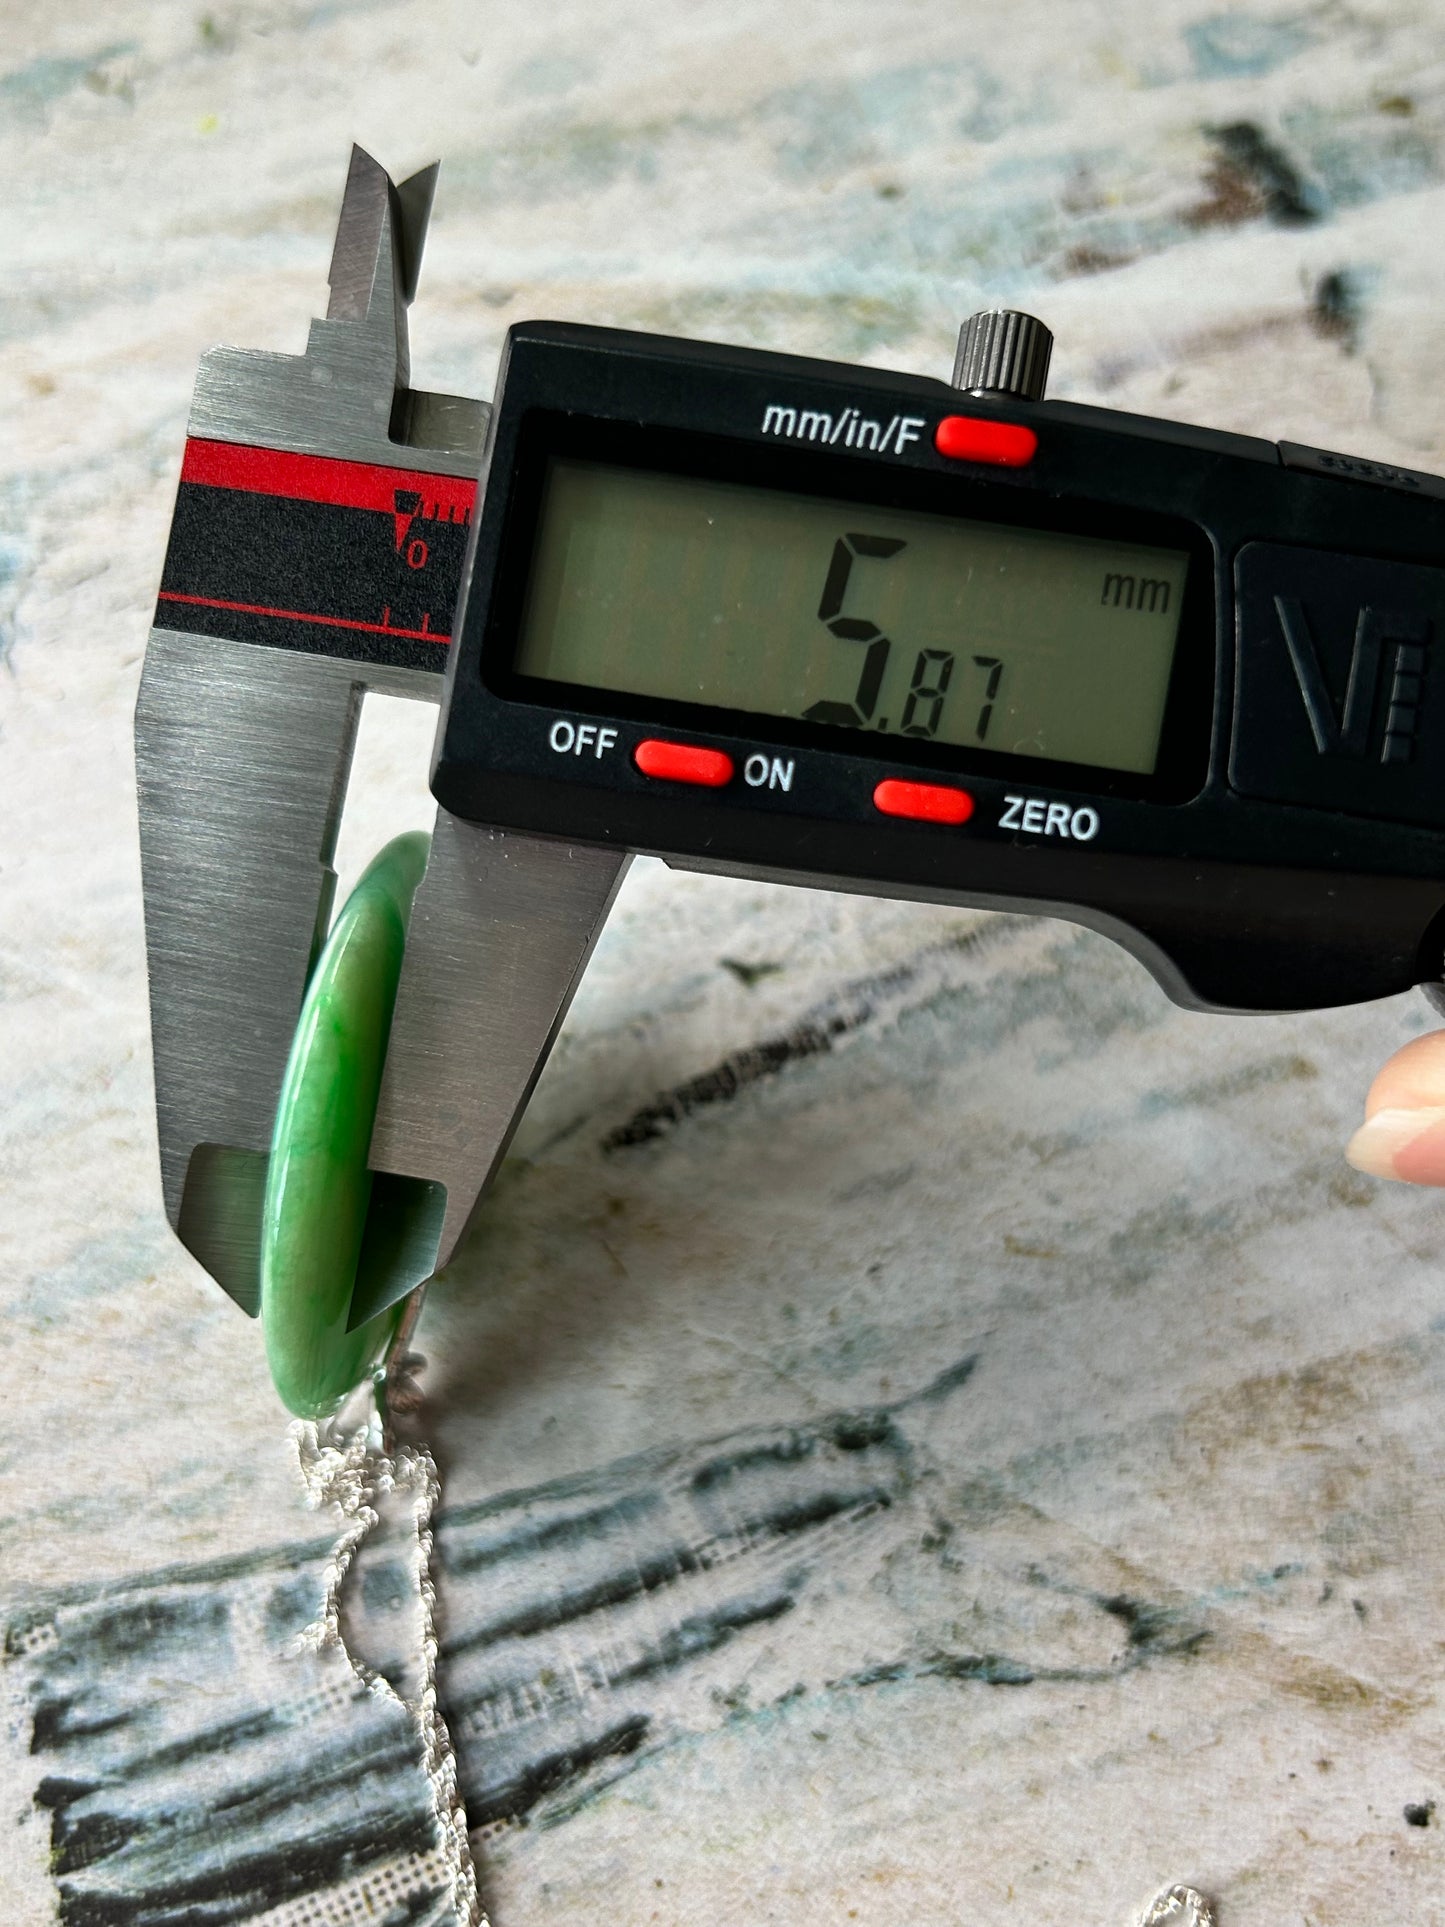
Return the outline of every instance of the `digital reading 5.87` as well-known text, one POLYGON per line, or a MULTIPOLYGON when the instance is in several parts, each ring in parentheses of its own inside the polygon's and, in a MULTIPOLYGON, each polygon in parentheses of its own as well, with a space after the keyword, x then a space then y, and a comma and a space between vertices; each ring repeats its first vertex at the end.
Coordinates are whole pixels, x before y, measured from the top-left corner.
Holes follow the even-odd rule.
POLYGON ((1148 774, 1155 768, 1189 561, 1184 552, 843 501, 558 457, 549 470, 516 669, 542 680, 1148 774))

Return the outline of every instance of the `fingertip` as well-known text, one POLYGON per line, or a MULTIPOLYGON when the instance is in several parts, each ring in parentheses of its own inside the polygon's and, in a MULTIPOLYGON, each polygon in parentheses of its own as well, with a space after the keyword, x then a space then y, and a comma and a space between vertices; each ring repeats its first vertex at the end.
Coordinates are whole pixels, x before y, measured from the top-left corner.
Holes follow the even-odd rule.
POLYGON ((1372 1176, 1430 1186, 1445 1186, 1445 1105, 1377 1108, 1351 1139, 1344 1155, 1356 1169, 1372 1176))
POLYGON ((1382 1067, 1372 1084, 1364 1106, 1367 1120, 1385 1110, 1414 1110, 1445 1107, 1445 1031, 1434 1031, 1418 1037, 1394 1053, 1382 1067))

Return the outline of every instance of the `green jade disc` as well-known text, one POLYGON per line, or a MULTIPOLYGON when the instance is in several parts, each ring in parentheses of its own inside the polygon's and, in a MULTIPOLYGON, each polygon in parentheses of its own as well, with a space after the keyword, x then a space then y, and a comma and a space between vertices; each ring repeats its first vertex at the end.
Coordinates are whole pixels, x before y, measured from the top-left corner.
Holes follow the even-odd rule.
POLYGON ((411 832, 390 842, 370 864, 337 916, 308 983, 282 1086, 272 1139, 262 1216, 261 1249, 261 1314, 270 1371, 278 1394, 293 1414, 316 1419, 333 1413, 376 1363, 398 1322, 403 1306, 394 1306, 353 1330, 346 1329, 373 1185, 367 1163, 412 900, 426 865, 429 837, 411 832))

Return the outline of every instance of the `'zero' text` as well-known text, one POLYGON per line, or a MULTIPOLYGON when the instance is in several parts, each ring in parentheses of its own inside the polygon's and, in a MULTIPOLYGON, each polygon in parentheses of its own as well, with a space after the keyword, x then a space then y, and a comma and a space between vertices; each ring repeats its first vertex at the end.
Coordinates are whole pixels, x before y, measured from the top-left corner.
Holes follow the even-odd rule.
POLYGON ((1070 840, 1089 841, 1096 836, 1100 827, 1099 813, 1090 806, 1073 808, 1065 803, 1020 795, 1005 795, 1005 811, 999 819, 999 828, 1049 836, 1056 835, 1070 840))

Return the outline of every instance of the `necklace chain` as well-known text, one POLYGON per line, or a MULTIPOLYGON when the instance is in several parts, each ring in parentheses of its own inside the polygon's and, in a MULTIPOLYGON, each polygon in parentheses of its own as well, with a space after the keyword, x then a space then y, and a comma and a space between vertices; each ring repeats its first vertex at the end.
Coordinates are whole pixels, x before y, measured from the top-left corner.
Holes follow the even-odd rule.
MULTIPOLYGON (((443 1860, 450 1878, 455 1927, 491 1927, 479 1897, 455 1753, 438 1700, 434 1520, 441 1496, 440 1475, 427 1446, 395 1442, 389 1420, 390 1412, 416 1412, 421 1402, 415 1376, 423 1361, 413 1353, 401 1353, 377 1374, 370 1395, 372 1408, 357 1428, 341 1432, 332 1421, 296 1421, 289 1432, 308 1504, 316 1510, 331 1504, 339 1510, 343 1527, 325 1566, 321 1610, 302 1635, 303 1645, 319 1653, 339 1649, 355 1678, 369 1693, 408 1712, 417 1727, 443 1860), (379 1522, 378 1502, 392 1494, 411 1494, 414 1532, 414 1564, 420 1615, 420 1682, 415 1697, 405 1699, 382 1674, 356 1657, 348 1648, 341 1622, 341 1596, 358 1551, 379 1522)), ((1161 1892, 1142 1917, 1139 1927, 1219 1927, 1215 1904, 1194 1887, 1176 1883, 1161 1892)))
POLYGON ((443 1861, 450 1879, 455 1927, 490 1927, 479 1897, 455 1753, 438 1699, 434 1521, 441 1494, 439 1473, 430 1450, 424 1445, 397 1443, 391 1435, 387 1410, 416 1409, 415 1373, 422 1361, 407 1353, 388 1367, 389 1387, 379 1374, 371 1392, 372 1410, 355 1430, 341 1433, 332 1422, 297 1421, 289 1431, 308 1504, 317 1509, 332 1504, 341 1513, 342 1529, 326 1563, 321 1611, 301 1636, 304 1645, 319 1653, 339 1648, 354 1677, 369 1693, 408 1712, 417 1728, 443 1861), (414 1537, 414 1566, 420 1617, 419 1685, 414 1697, 404 1698, 381 1673, 356 1657, 348 1647, 341 1624, 341 1595, 358 1551, 379 1522, 378 1502, 392 1494, 411 1494, 414 1537))

